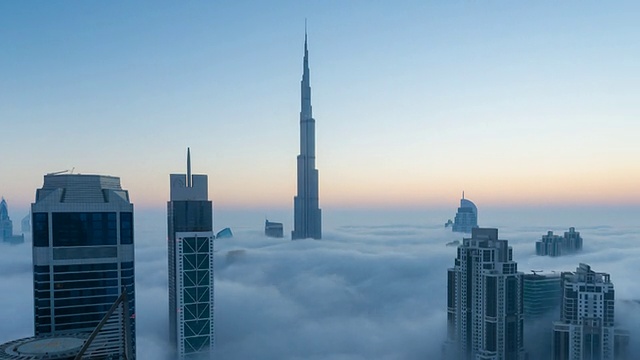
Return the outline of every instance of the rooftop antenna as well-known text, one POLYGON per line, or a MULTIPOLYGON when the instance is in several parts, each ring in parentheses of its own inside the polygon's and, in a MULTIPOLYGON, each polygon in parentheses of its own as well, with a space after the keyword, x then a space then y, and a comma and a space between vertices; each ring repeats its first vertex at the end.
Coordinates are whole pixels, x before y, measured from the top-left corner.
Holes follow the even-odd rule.
POLYGON ((464 199, 464 191, 462 191, 462 199, 464 199))
POLYGON ((187 151, 187 187, 192 187, 192 183, 191 166, 190 153, 190 149, 188 146, 187 151))

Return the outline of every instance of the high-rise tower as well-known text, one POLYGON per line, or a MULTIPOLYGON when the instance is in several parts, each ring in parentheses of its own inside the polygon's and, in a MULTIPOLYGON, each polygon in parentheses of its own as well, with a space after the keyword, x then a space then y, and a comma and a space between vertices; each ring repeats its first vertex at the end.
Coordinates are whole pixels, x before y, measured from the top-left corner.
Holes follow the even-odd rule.
POLYGON ((110 309, 123 290, 127 292, 128 313, 118 309, 103 328, 105 332, 99 351, 92 356, 98 358, 122 358, 129 352, 129 359, 135 358, 135 301, 133 205, 130 201, 128 192, 122 189, 119 178, 110 176, 69 174, 49 174, 44 176, 44 184, 36 193, 36 200, 31 206, 33 222, 34 314, 35 336, 42 335, 93 331, 110 309), (128 317, 129 329, 121 327, 123 317, 128 317))
POLYGON ((472 201, 465 199, 463 191, 459 207, 455 217, 454 223, 452 227, 452 231, 457 232, 461 232, 470 233, 474 227, 478 227, 478 213, 476 205, 472 201))
POLYGON ((506 240, 498 240, 498 230, 489 228, 472 228, 472 238, 466 238, 458 248, 454 267, 448 270, 448 338, 445 348, 446 358, 460 360, 476 359, 491 360, 525 360, 523 340, 523 288, 522 284, 523 274, 517 270, 517 263, 512 260, 512 249, 506 240))
POLYGON ((575 272, 563 272, 561 278, 563 294, 561 308, 560 320, 553 323, 553 342, 552 359, 557 360, 603 360, 626 359, 626 346, 628 339, 628 333, 614 327, 614 315, 615 295, 614 286, 610 279, 610 274, 594 272, 589 265, 581 263, 575 272))
POLYGON ((312 238, 321 239, 321 211, 319 207, 319 192, 318 171, 315 167, 315 121, 312 116, 310 76, 308 58, 307 35, 305 27, 304 57, 303 64, 303 74, 301 82, 300 140, 300 154, 297 158, 297 194, 294 198, 294 229, 292 233, 292 239, 312 238))
POLYGON ((213 263, 214 241, 212 203, 208 198, 208 182, 207 175, 191 175, 190 150, 187 154, 187 174, 170 174, 170 200, 167 205, 168 229, 169 304, 170 338, 178 359, 196 359, 208 358, 212 352, 214 344, 214 288, 213 263))
POLYGON ((0 201, 0 240, 7 241, 13 236, 13 225, 8 213, 8 206, 3 196, 0 201))

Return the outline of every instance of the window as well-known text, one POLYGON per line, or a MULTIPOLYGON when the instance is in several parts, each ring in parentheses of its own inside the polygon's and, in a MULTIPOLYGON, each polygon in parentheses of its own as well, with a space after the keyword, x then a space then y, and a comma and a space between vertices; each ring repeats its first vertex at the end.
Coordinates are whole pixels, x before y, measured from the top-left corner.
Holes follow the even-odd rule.
POLYGON ((93 213, 52 213, 52 218, 53 246, 84 246, 107 245, 117 245, 115 226, 115 213, 103 213, 99 212, 93 213))
POLYGON ((33 245, 37 247, 49 247, 49 234, 48 213, 33 213, 33 217, 32 221, 33 227, 33 245))
POLYGON ((121 244, 133 244, 133 214, 130 212, 121 212, 120 215, 120 238, 121 244))

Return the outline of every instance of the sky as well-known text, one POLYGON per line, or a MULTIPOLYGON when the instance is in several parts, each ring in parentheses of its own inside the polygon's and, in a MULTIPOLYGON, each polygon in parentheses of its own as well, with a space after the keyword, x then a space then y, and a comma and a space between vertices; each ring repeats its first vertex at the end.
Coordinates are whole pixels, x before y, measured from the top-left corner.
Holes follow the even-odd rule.
MULTIPOLYGON (((265 238, 260 232, 249 229, 237 230, 233 239, 216 239, 215 272, 215 313, 216 359, 307 359, 340 360, 383 359, 395 360, 439 359, 446 330, 446 269, 454 265, 457 248, 444 246, 447 242, 461 239, 463 235, 453 233, 434 220, 378 218, 373 224, 371 217, 347 222, 337 219, 326 223, 322 241, 265 238)), ((573 213, 555 217, 556 223, 543 224, 527 219, 514 220, 505 214, 493 214, 490 222, 499 228, 499 238, 509 240, 519 270, 573 271, 582 262, 591 264, 593 271, 610 273, 617 300, 640 299, 640 289, 637 285, 640 228, 632 215, 628 215, 622 224, 596 220, 587 224, 573 213), (535 241, 550 230, 561 235, 570 226, 576 226, 584 240, 584 252, 575 255, 552 258, 535 256, 535 241)), ((166 356, 168 345, 167 252, 166 243, 157 239, 164 235, 166 217, 162 212, 141 211, 136 220, 136 315, 138 359, 171 360, 166 356)), ((33 335, 33 322, 31 249, 28 239, 25 245, 13 246, 0 243, 0 294, 11 294, 0 298, 0 343, 33 335)), ((615 314, 617 325, 631 332, 631 359, 640 357, 640 306, 618 301, 615 314)), ((558 319, 553 314, 525 329, 525 344, 534 360, 550 358, 541 354, 550 339, 551 322, 558 319)))
POLYGON ((44 174, 63 170, 119 176, 137 208, 163 208, 168 197, 169 173, 185 172, 186 147, 191 147, 194 173, 208 173, 211 198, 219 210, 266 209, 261 212, 290 210, 293 201, 298 143, 301 77, 305 18, 308 24, 313 109, 317 132, 317 164, 320 176, 321 208, 455 208, 462 191, 480 206, 583 206, 636 207, 640 204, 639 113, 640 49, 640 3, 629 1, 421 1, 394 2, 350 1, 136 1, 126 2, 28 1, 0 2, 0 133, 3 151, 0 174, 0 195, 25 215, 44 174))

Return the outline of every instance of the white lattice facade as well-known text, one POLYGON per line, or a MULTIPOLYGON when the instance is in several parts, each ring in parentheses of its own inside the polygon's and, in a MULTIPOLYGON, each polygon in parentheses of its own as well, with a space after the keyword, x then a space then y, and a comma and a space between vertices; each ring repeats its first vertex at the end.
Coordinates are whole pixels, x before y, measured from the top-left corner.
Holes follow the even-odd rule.
POLYGON ((214 292, 213 267, 214 255, 213 250, 214 239, 213 232, 178 232, 176 236, 176 268, 178 276, 176 277, 177 325, 176 333, 178 334, 177 352, 180 359, 196 358, 203 355, 211 354, 214 346, 214 292))

